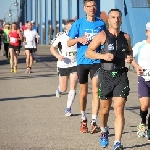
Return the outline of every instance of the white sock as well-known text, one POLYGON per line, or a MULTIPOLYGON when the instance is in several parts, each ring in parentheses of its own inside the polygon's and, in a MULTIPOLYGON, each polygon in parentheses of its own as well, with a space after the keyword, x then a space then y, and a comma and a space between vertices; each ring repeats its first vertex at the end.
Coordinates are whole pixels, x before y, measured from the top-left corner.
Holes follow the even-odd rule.
POLYGON ((60 87, 60 86, 59 84, 58 89, 59 94, 62 94, 60 87))
POLYGON ((104 133, 106 132, 106 128, 102 127, 101 128, 101 132, 105 132, 104 133))
POLYGON ((114 142, 114 146, 116 143, 122 143, 118 140, 115 140, 114 142))
POLYGON ((67 104, 67 108, 71 108, 71 106, 75 98, 76 92, 75 90, 70 90, 68 96, 67 104))
POLYGON ((96 122, 97 116, 98 115, 92 115, 92 123, 95 122, 96 122))
POLYGON ((87 118, 85 112, 86 111, 81 111, 81 119, 83 120, 87 120, 87 118))

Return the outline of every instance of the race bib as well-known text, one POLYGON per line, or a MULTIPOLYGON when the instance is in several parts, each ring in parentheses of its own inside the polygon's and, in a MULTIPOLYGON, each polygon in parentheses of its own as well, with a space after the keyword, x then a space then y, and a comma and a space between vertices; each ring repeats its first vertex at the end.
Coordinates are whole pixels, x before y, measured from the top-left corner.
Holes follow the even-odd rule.
POLYGON ((76 56, 77 52, 75 51, 69 51, 71 52, 66 52, 66 57, 70 59, 72 63, 73 62, 76 61, 76 56))
POLYGON ((10 37, 10 42, 12 43, 16 43, 17 39, 17 38, 10 37))
POLYGON ((146 81, 150 81, 150 70, 148 69, 145 71, 144 71, 142 76, 145 80, 146 81))

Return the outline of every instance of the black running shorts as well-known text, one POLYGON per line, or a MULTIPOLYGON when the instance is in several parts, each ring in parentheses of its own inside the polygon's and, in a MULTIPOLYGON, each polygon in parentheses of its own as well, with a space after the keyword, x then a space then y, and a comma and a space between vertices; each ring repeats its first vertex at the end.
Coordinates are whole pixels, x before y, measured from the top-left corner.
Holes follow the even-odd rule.
POLYGON ((14 51, 19 51, 20 50, 20 46, 16 46, 9 44, 9 48, 10 48, 14 49, 14 51))
POLYGON ((88 75, 90 72, 90 78, 92 79, 97 70, 100 68, 100 63, 94 63, 96 64, 92 64, 86 65, 88 64, 83 65, 85 64, 81 65, 78 65, 77 68, 77 72, 79 80, 80 85, 81 84, 84 84, 88 82, 88 75))
POLYGON ((112 97, 118 97, 127 98, 127 97, 129 94, 130 89, 129 86, 129 81, 127 76, 127 72, 126 68, 122 68, 124 69, 120 69, 115 71, 106 71, 102 69, 99 70, 98 79, 99 77, 99 89, 98 94, 99 92, 99 97, 101 100, 105 100, 112 97))
POLYGON ((35 48, 25 48, 25 50, 29 50, 31 54, 32 53, 35 51, 35 48))
POLYGON ((61 76, 68 76, 72 73, 77 73, 77 66, 72 66, 74 67, 62 68, 58 68, 58 75, 61 76))

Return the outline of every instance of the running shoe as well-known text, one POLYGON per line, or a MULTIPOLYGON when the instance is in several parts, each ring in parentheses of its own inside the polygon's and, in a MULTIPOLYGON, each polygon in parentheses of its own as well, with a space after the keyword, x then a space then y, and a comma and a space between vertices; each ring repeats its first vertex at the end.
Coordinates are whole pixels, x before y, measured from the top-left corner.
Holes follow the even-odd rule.
POLYGON ((14 70, 15 69, 11 68, 11 72, 14 72, 14 70))
POLYGON ((150 140, 150 129, 146 131, 146 136, 149 142, 150 140))
POLYGON ((60 89, 57 89, 56 92, 56 97, 59 98, 60 98, 62 93, 58 90, 60 89))
POLYGON ((113 150, 124 150, 123 145, 122 146, 120 142, 118 142, 114 145, 113 150))
POLYGON ((69 117, 69 116, 73 115, 71 113, 71 108, 66 108, 65 112, 65 116, 69 117))
POLYGON ((99 141, 101 146, 101 147, 106 148, 108 146, 109 142, 108 135, 108 131, 104 132, 101 132, 99 141))
POLYGON ((83 133, 87 133, 88 132, 87 121, 88 120, 83 120, 81 121, 80 132, 83 133))
POLYGON ((91 130, 90 132, 91 134, 100 132, 100 127, 97 126, 96 122, 92 122, 94 123, 91 122, 91 130))
POLYGON ((17 66, 15 66, 14 69, 14 73, 17 73, 17 66))
POLYGON ((27 68, 25 72, 26 73, 30 73, 30 68, 27 68))
POLYGON ((140 123, 137 127, 137 133, 138 137, 140 137, 144 138, 146 135, 146 128, 145 124, 140 123))

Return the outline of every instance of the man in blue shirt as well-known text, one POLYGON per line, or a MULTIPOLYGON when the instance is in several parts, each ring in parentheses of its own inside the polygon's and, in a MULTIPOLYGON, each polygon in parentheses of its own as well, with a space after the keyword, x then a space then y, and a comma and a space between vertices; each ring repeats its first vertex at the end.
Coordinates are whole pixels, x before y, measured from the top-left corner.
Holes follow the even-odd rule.
MULTIPOLYGON (((77 44, 77 72, 79 80, 80 86, 80 96, 79 96, 81 115, 82 115, 81 119, 82 119, 80 128, 80 132, 84 133, 88 132, 87 123, 87 118, 85 112, 87 100, 88 88, 88 75, 90 72, 90 77, 92 81, 92 93, 93 97, 92 104, 92 116, 91 129, 91 133, 94 133, 99 131, 99 129, 96 124, 96 120, 99 107, 98 90, 98 80, 94 75, 96 72, 100 67, 100 60, 93 60, 85 57, 85 53, 87 49, 89 44, 92 40, 96 34, 100 32, 106 28, 105 23, 99 18, 95 16, 96 12, 96 0, 84 0, 84 10, 86 13, 86 17, 77 20, 72 26, 70 30, 69 35, 70 38, 67 43, 68 46, 72 46, 76 44, 77 44)), ((95 51, 99 53, 99 48, 95 51)))

